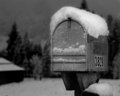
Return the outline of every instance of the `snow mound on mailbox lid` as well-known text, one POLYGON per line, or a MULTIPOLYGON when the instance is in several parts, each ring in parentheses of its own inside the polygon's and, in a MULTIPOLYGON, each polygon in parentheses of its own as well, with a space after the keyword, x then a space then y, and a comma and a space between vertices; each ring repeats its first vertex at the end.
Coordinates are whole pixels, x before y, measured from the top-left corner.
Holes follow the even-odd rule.
POLYGON ((59 23, 61 23, 63 21, 69 19, 67 18, 71 18, 71 19, 76 21, 82 25, 84 27, 88 34, 96 38, 97 38, 101 35, 106 36, 109 34, 108 27, 106 22, 103 18, 96 14, 94 14, 90 12, 80 9, 68 6, 64 7, 59 10, 53 15, 51 19, 50 26, 51 36, 52 34, 55 30, 55 29, 59 23))

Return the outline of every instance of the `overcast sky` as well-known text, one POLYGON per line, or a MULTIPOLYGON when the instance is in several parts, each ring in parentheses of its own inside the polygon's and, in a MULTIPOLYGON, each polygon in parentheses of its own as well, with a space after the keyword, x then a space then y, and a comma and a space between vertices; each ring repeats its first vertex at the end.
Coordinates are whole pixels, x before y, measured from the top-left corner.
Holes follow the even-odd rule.
MULTIPOLYGON (((30 37, 33 38, 35 37, 36 38, 46 39, 48 37, 49 31, 49 23, 51 15, 56 11, 63 6, 72 6, 79 7, 80 5, 81 0, 0 0, 0 36, 5 35, 7 35, 10 31, 11 27, 13 23, 13 22, 17 22, 19 31, 22 33, 27 32, 29 32, 30 37)), ((120 13, 120 0, 87 0, 88 4, 88 6, 90 9, 95 11, 95 12, 105 16, 109 14, 111 14, 115 16, 118 16, 120 13)))

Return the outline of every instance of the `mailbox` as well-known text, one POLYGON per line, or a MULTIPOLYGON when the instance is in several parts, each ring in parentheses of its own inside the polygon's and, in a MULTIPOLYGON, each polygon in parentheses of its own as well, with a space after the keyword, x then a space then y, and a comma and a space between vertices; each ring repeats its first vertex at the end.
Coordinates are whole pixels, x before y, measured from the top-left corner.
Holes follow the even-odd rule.
POLYGON ((52 71, 57 71, 61 72, 70 71, 76 72, 83 71, 107 71, 108 69, 108 46, 107 37, 108 33, 107 26, 105 20, 101 17, 97 15, 83 10, 77 9, 71 8, 73 9, 67 8, 63 11, 62 13, 63 9, 59 10, 56 14, 53 15, 51 22, 52 27, 54 27, 55 28, 51 28, 51 63, 52 61, 51 67, 52 71), (57 16, 59 20, 56 20, 57 16), (78 18, 76 17, 77 15, 78 17, 78 18), (71 11, 68 10, 70 9, 71 11))

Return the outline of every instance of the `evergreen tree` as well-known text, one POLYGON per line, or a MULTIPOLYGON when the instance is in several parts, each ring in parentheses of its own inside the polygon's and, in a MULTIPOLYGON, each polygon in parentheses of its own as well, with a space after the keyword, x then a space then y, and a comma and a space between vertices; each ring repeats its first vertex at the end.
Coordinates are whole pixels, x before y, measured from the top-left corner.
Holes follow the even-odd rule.
POLYGON ((115 35, 113 30, 115 26, 114 27, 115 20, 112 15, 108 15, 107 17, 107 21, 108 27, 110 33, 109 34, 109 39, 112 40, 116 37, 113 36, 115 35))
POLYGON ((114 50, 113 48, 114 54, 113 59, 112 63, 113 61, 113 78, 115 79, 119 79, 120 77, 120 20, 118 19, 116 19, 115 22, 113 31, 114 33, 114 41, 115 41, 113 46, 114 50))
POLYGON ((36 44, 34 45, 33 46, 33 54, 35 55, 39 55, 37 56, 42 57, 42 48, 40 44, 36 44))
POLYGON ((82 0, 81 7, 79 8, 89 11, 88 6, 86 0, 82 0))
POLYGON ((118 43, 116 43, 113 29, 114 27, 114 19, 112 15, 108 15, 106 19, 107 20, 108 30, 109 30, 108 43, 109 50, 108 51, 108 65, 109 69, 106 75, 107 77, 108 75, 111 79, 113 76, 112 74, 113 70, 113 66, 112 62, 115 54, 116 49, 117 51, 116 47, 117 49, 116 44, 118 43))
POLYGON ((110 28, 112 24, 113 20, 114 19, 112 15, 108 15, 107 18, 108 27, 110 28))
POLYGON ((22 44, 22 40, 21 36, 18 36, 16 40, 15 45, 14 55, 13 59, 14 63, 20 66, 21 66, 22 62, 23 59, 21 54, 22 44))
POLYGON ((50 57, 50 40, 48 39, 45 44, 42 52, 43 54, 42 58, 43 64, 43 69, 44 75, 49 76, 50 74, 50 62, 51 64, 50 57))
POLYGON ((22 51, 24 55, 24 58, 29 59, 29 55, 28 51, 30 50, 30 42, 28 37, 28 33, 26 32, 23 38, 23 42, 22 47, 23 51, 22 51))
POLYGON ((41 81, 43 74, 43 66, 42 59, 39 59, 41 58, 37 55, 33 55, 31 59, 31 62, 33 70, 32 69, 33 77, 36 79, 40 79, 41 81))
POLYGON ((28 37, 28 33, 26 32, 23 38, 22 42, 21 51, 22 61, 22 65, 21 66, 25 68, 25 69, 29 74, 30 68, 31 70, 30 59, 30 52, 29 54, 31 47, 31 45, 28 37))
POLYGON ((16 46, 15 46, 17 38, 18 38, 19 34, 17 30, 17 26, 15 22, 12 27, 12 29, 9 35, 9 38, 7 42, 8 44, 6 51, 7 49, 7 59, 11 60, 9 61, 15 61, 13 60, 14 58, 14 51, 16 46))
POLYGON ((35 45, 30 42, 29 40, 28 33, 26 32, 23 38, 22 43, 21 50, 21 54, 20 52, 22 59, 22 65, 21 66, 25 68, 27 74, 25 75, 30 76, 31 76, 34 69, 32 65, 33 65, 31 61, 31 60, 33 57, 33 56, 37 54, 38 55, 39 55, 41 51, 41 47, 39 45, 35 45))
POLYGON ((113 17, 109 15, 107 20, 110 33, 108 40, 109 42, 109 62, 111 67, 110 67, 113 74, 113 78, 115 79, 120 78, 120 73, 119 75, 120 71, 119 72, 120 68, 120 64, 119 66, 120 60, 120 20, 118 18, 114 19, 113 17))

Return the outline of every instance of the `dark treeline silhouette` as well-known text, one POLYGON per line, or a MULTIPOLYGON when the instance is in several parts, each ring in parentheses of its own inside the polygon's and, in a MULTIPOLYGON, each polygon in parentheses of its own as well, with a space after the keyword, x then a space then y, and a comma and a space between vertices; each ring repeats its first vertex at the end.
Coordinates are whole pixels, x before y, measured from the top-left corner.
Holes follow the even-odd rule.
POLYGON ((82 9, 89 11, 89 10, 86 0, 82 0, 82 1, 79 8, 82 9))
POLYGON ((88 11, 93 12, 91 13, 95 13, 95 11, 94 10, 90 10, 89 8, 86 0, 82 0, 82 1, 79 7, 78 8, 88 11))
POLYGON ((40 79, 44 76, 47 76, 51 75, 50 72, 50 42, 47 42, 51 40, 47 40, 45 44, 43 45, 45 46, 41 46, 41 44, 33 44, 29 39, 28 33, 26 32, 23 37, 19 34, 20 32, 19 33, 17 29, 17 25, 18 24, 14 23, 10 32, 8 36, 10 38, 7 41, 8 46, 6 46, 8 47, 0 52, 0 56, 3 57, 17 65, 22 67, 24 68, 26 72, 25 73, 25 77, 34 77, 36 79, 40 79))
POLYGON ((120 68, 120 18, 116 18, 111 15, 108 15, 107 17, 107 21, 110 33, 108 37, 109 49, 109 72, 112 76, 115 80, 116 79, 120 78, 120 70, 119 72, 120 68))

